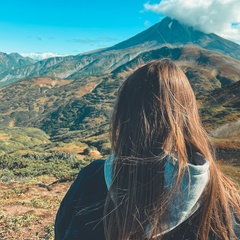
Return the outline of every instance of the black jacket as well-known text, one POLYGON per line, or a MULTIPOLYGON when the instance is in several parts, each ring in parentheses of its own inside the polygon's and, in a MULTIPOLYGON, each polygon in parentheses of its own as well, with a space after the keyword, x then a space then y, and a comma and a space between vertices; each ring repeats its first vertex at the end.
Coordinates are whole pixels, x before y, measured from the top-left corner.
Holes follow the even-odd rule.
MULTIPOLYGON (((77 178, 73 183, 64 198, 58 211, 55 222, 55 240, 105 240, 102 220, 104 205, 107 193, 107 188, 104 176, 104 160, 96 160, 80 171, 77 178)), ((200 217, 200 212, 196 212, 196 213, 169 233, 165 234, 163 240, 192 240, 196 239, 196 232, 200 217)), ((240 223, 234 219, 234 229, 237 236, 240 237, 240 223)), ((208 239, 212 240, 218 240, 211 232, 208 239)))

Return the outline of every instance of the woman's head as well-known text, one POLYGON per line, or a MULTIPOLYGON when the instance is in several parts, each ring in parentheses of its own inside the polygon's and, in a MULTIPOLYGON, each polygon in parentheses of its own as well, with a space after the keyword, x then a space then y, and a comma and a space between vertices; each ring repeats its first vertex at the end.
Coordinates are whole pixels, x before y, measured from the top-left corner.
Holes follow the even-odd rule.
POLYGON ((116 106, 114 112, 112 122, 112 143, 113 151, 118 155, 124 156, 147 157, 159 155, 164 151, 165 153, 177 152, 180 158, 185 158, 189 150, 204 152, 198 144, 200 140, 206 142, 204 132, 200 123, 195 96, 188 80, 182 70, 174 63, 168 59, 164 59, 151 62, 141 67, 128 77, 121 87, 116 106))
POLYGON ((239 197, 233 183, 220 172, 213 159, 206 133, 201 124, 194 94, 188 80, 182 70, 168 58, 151 62, 141 67, 128 77, 121 87, 111 122, 111 135, 112 149, 114 153, 113 181, 105 205, 105 231, 107 239, 144 239, 147 227, 151 226, 147 239, 161 239, 162 235, 155 237, 161 230, 162 222, 168 218, 168 212, 167 207, 174 192, 179 190, 183 175, 188 171, 188 162, 195 164, 192 158, 192 152, 199 152, 209 163, 209 181, 201 198, 202 204, 197 236, 204 240, 208 239, 209 232, 212 231, 218 235, 220 239, 227 239, 232 233, 230 217, 230 206, 234 206, 239 213, 239 197), (176 182, 169 193, 165 195, 164 188, 165 154, 174 154, 178 160, 176 182), (114 201, 111 201, 111 194, 114 195, 114 201))

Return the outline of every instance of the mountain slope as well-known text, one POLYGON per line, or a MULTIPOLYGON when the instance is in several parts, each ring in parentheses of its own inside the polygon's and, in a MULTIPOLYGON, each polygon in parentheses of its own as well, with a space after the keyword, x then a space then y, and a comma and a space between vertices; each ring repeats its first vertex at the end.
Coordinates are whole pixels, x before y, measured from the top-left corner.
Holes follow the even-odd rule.
POLYGON ((225 86, 240 80, 240 61, 236 59, 211 51, 190 45, 191 46, 177 47, 173 48, 165 46, 161 48, 146 52, 140 54, 132 60, 116 69, 112 72, 115 74, 137 68, 138 66, 153 60, 158 59, 164 58, 166 57, 178 62, 181 67, 189 79, 195 93, 212 90, 219 87, 225 86))
POLYGON ((50 142, 49 138, 50 138, 46 133, 39 129, 33 128, 20 128, 16 127, 18 128, 0 128, 0 155, 7 153, 11 153, 20 150, 20 151, 25 150, 29 150, 32 148, 43 145, 44 144, 49 144, 50 142))
POLYGON ((164 57, 169 57, 176 61, 183 70, 187 74, 195 92, 199 94, 223 87, 236 82, 240 79, 240 61, 211 51, 195 47, 189 47, 170 48, 164 47, 141 54, 137 56, 127 64, 125 64, 108 74, 96 76, 87 76, 65 80, 57 78, 43 77, 25 79, 17 83, 4 87, 0 89, 0 124, 7 126, 33 126, 41 129, 54 136, 64 134, 70 131, 80 130, 79 136, 95 134, 97 132, 106 132, 118 88, 121 84, 131 72, 131 68, 135 68, 139 65, 154 59, 158 59, 164 57))
MULTIPOLYGON (((198 96, 198 100, 201 104, 200 105, 200 110, 203 121, 207 129, 211 130, 219 127, 227 123, 232 122, 238 121, 240 118, 240 80, 234 83, 212 91, 203 93, 198 96)), ((238 130, 236 129, 235 133, 238 130)))

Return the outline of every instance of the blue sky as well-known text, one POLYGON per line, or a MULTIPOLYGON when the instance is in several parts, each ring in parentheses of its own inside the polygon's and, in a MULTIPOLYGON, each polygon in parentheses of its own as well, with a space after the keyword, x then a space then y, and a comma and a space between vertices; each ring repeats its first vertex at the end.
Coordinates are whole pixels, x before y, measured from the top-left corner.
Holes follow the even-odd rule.
POLYGON ((69 54, 73 55, 84 52, 110 46, 127 39, 144 30, 161 20, 165 16, 169 16, 203 31, 208 32, 214 32, 224 37, 234 41, 240 44, 240 13, 239 15, 240 4, 240 0, 123 0, 119 1, 109 0, 100 1, 96 0, 40 0, 36 1, 22 0, 2 0, 0 4, 0 52, 4 52, 8 53, 15 52, 32 56, 36 55, 49 56, 56 54, 69 54))
POLYGON ((148 11, 144 11, 144 4, 147 0, 123 0, 119 1, 109 0, 102 1, 96 0, 57 0, 43 0, 33 1, 23 0, 21 1, 13 0, 1 1, 0 6, 0 51, 9 53, 11 52, 26 53, 45 53, 49 52, 61 54, 75 54, 113 45, 134 35, 144 30, 148 27, 158 22, 163 16, 148 11))

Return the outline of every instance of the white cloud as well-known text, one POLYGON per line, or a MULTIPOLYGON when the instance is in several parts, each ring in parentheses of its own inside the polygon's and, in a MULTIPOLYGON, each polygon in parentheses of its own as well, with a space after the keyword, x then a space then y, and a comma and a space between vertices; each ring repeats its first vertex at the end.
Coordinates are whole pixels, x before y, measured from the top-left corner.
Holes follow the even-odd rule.
POLYGON ((240 0, 163 0, 158 4, 152 4, 148 3, 144 4, 145 10, 163 14, 170 17, 178 20, 183 23, 190 25, 199 30, 203 31, 207 33, 215 33, 223 37, 234 41, 240 43, 240 24, 235 24, 240 22, 240 0))
POLYGON ((20 53, 20 55, 22 55, 24 57, 29 57, 36 60, 41 60, 53 57, 69 56, 67 55, 69 54, 59 54, 48 52, 44 53, 20 53))

